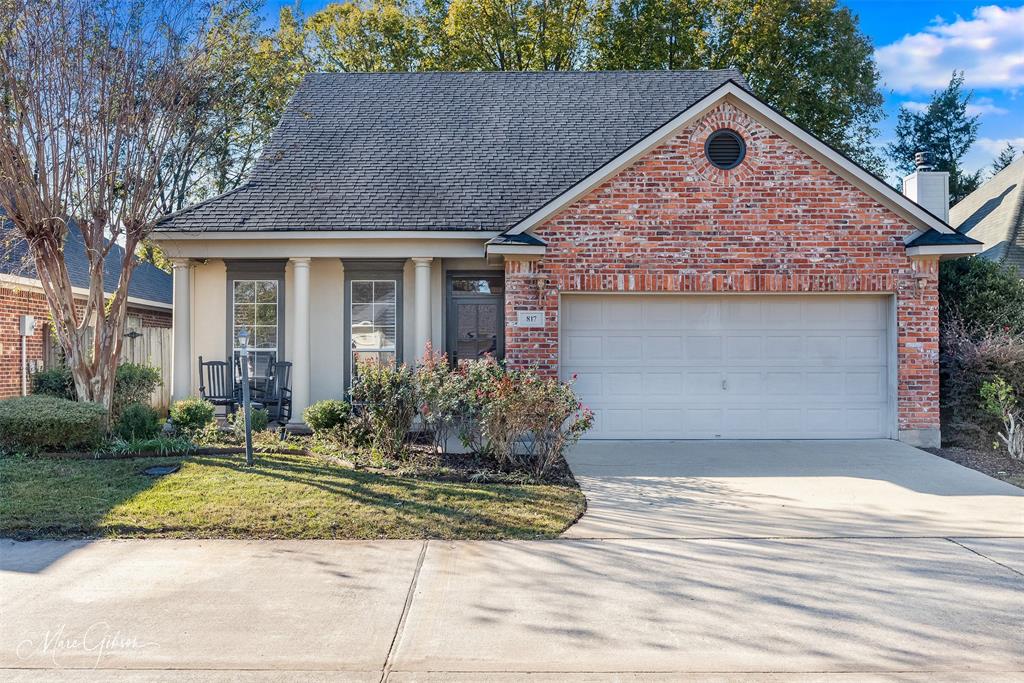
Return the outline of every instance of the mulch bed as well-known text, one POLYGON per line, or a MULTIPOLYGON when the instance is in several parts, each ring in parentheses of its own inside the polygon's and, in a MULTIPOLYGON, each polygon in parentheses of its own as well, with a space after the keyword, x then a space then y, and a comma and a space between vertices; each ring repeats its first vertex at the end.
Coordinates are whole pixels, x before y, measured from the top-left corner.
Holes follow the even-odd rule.
POLYGON ((990 449, 954 447, 924 449, 929 452, 966 467, 976 470, 993 477, 1004 480, 1016 479, 1011 482, 1020 486, 1017 482, 1024 481, 1024 462, 1012 459, 1003 449, 990 449))

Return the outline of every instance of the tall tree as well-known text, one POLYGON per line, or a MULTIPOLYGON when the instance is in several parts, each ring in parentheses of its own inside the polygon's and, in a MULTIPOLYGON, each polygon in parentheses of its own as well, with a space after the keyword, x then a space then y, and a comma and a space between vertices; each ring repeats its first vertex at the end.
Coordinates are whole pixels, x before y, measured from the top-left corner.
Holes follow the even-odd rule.
POLYGON ((873 45, 860 29, 856 16, 833 0, 599 0, 591 27, 589 60, 592 68, 625 69, 739 68, 757 94, 806 129, 876 173, 884 173, 884 165, 872 143, 883 115, 878 72, 873 59, 873 45))
POLYGON ((372 0, 361 2, 331 3, 308 18, 306 26, 312 37, 313 60, 317 68, 329 71, 364 72, 397 71, 412 71, 418 68, 422 55, 423 35, 422 18, 414 13, 405 0, 372 0))
POLYGON ((921 112, 912 111, 904 107, 899 112, 896 130, 896 141, 886 147, 886 151, 894 167, 902 173, 910 173, 914 168, 914 154, 920 151, 930 153, 933 166, 938 170, 949 172, 950 204, 956 204, 981 184, 981 170, 969 174, 961 163, 977 138, 979 116, 967 116, 967 108, 973 93, 962 89, 964 78, 963 72, 954 72, 946 89, 934 92, 927 107, 921 112))
POLYGON ((129 283, 136 263, 133 254, 156 220, 157 171, 201 86, 196 64, 202 61, 203 45, 189 38, 203 14, 190 4, 177 2, 172 7, 146 0, 13 0, 6 3, 0 31, 0 98, 4 103, 0 133, 0 204, 19 236, 27 242, 47 301, 57 338, 64 351, 79 398, 111 406, 115 373, 122 346, 129 283), (83 306, 76 299, 62 253, 69 219, 79 224, 88 260, 89 285, 83 306), (105 264, 116 241, 124 244, 125 255, 114 264, 119 273, 118 285, 110 297, 104 291, 105 264))
POLYGON ((521 71, 526 70, 567 70, 579 67, 583 48, 582 40, 589 14, 588 0, 452 0, 447 4, 438 2, 428 6, 428 11, 445 12, 440 28, 443 48, 434 51, 437 56, 432 69, 521 71))
POLYGON ((1013 163, 1016 157, 1016 149, 1011 143, 1007 142, 1007 144, 993 162, 992 167, 992 175, 995 175, 1013 163))

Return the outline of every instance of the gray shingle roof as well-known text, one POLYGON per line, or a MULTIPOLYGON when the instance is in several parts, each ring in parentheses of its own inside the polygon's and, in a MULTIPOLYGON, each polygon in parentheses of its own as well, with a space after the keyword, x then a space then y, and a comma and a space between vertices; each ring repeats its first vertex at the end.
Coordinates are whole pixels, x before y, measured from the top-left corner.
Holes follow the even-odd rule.
POLYGON ((933 229, 929 229, 906 245, 909 247, 934 246, 959 245, 969 245, 980 244, 980 242, 958 232, 950 233, 941 233, 933 229))
POLYGON ((303 81, 247 183, 236 190, 164 218, 158 230, 205 231, 356 230, 503 230, 513 225, 730 79, 746 87, 741 75, 732 69, 707 71, 607 72, 531 72, 312 74, 303 81))
MULTIPOLYGON (((4 219, 4 214, 0 211, 0 252, 0 273, 38 279, 36 271, 26 242, 15 235, 12 223, 4 219)), ((173 292, 173 276, 144 261, 138 264, 133 271, 128 290, 130 297, 168 304, 172 304, 173 292)), ((89 269, 82 235, 76 223, 71 220, 64 247, 64 256, 72 286, 89 288, 89 269)), ((125 249, 115 243, 104 263, 104 290, 108 295, 115 291, 120 275, 120 263, 125 249)))
POLYGON ((950 209, 950 224, 968 236, 984 243, 985 249, 981 256, 988 259, 1010 263, 1024 273, 1024 155, 985 183, 950 209))

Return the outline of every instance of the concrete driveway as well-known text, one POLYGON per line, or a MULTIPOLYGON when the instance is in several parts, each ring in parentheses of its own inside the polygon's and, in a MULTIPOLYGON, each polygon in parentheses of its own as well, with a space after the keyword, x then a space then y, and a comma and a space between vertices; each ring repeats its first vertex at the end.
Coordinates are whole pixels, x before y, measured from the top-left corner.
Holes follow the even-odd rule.
POLYGON ((587 514, 565 534, 570 538, 736 538, 1024 536, 1024 490, 904 444, 887 440, 847 441, 583 441, 569 456, 570 465, 588 500, 587 514))
POLYGON ((614 444, 584 444, 571 458, 591 502, 588 514, 569 532, 587 537, 536 542, 130 541, 0 543, 0 670, 3 680, 154 680, 547 681, 794 680, 1007 681, 1024 679, 1024 501, 1022 492, 926 454, 882 441, 859 444, 757 444, 748 455, 765 463, 758 471, 727 444, 631 444, 615 458, 614 444))

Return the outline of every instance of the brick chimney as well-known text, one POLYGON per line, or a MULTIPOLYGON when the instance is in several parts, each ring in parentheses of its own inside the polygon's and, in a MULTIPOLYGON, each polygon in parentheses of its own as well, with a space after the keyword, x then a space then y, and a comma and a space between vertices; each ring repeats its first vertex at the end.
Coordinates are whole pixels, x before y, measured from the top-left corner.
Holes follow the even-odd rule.
POLYGON ((949 176, 948 172, 934 170, 931 164, 930 153, 921 151, 915 154, 915 171, 903 178, 903 194, 943 220, 948 222, 949 216, 949 176))

